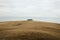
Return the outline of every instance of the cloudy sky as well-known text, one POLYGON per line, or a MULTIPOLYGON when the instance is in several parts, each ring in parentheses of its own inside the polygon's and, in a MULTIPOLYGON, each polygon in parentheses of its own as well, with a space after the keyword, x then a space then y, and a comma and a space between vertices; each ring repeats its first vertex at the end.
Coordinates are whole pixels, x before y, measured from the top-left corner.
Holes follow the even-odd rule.
POLYGON ((60 0, 0 0, 0 17, 11 17, 9 16, 18 17, 25 16, 32 17, 30 16, 35 17, 60 17, 60 0))

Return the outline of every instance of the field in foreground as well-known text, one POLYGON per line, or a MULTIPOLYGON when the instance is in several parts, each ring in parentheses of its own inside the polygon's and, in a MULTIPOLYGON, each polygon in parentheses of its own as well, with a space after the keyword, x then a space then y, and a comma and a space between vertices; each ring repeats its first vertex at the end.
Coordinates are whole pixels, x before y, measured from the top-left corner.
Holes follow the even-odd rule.
POLYGON ((0 22, 0 40, 60 40, 60 24, 52 23, 43 22, 31 21, 12 21, 8 22, 0 22))

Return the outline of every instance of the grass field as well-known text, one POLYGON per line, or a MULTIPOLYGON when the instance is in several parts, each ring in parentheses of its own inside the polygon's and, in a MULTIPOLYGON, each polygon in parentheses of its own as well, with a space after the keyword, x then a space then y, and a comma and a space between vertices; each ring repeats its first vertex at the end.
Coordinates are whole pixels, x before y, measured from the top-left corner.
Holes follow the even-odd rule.
POLYGON ((33 21, 12 21, 8 22, 0 22, 0 40, 60 40, 60 24, 54 23, 43 22, 33 21))

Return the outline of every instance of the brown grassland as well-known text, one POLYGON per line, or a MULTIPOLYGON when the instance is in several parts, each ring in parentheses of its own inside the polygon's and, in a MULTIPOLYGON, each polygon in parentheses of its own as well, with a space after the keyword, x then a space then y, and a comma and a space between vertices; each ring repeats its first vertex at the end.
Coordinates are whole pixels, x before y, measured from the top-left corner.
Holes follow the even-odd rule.
POLYGON ((33 21, 12 21, 8 22, 0 22, 0 40, 60 40, 60 24, 54 23, 43 22, 33 21))

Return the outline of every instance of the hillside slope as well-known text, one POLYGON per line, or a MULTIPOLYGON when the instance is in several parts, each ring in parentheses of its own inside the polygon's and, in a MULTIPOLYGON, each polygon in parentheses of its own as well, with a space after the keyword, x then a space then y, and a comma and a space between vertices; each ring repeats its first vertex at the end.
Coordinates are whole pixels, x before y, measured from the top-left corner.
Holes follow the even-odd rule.
POLYGON ((60 24, 52 23, 43 22, 31 21, 12 21, 8 22, 0 22, 0 40, 60 40, 60 24))

